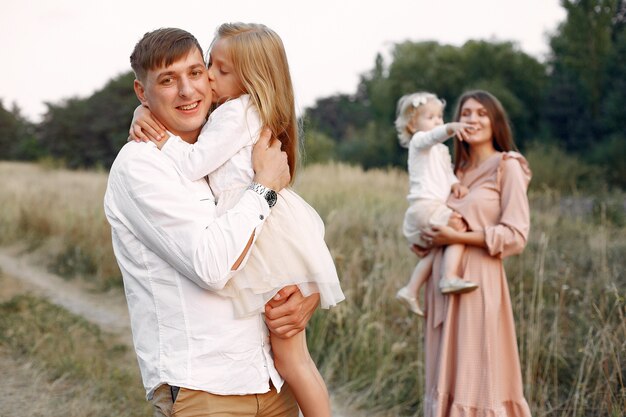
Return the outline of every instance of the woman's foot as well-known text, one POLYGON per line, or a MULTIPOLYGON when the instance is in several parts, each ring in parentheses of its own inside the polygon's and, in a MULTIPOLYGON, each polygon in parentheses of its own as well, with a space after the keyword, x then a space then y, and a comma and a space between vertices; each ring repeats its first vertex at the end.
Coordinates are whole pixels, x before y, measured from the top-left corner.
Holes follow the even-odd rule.
POLYGON ((403 304, 411 311, 416 314, 423 317, 424 314, 419 305, 417 298, 410 291, 407 287, 403 287, 396 293, 396 298, 403 304))
POLYGON ((475 290, 479 287, 478 284, 468 281, 462 279, 458 277, 451 277, 449 278, 442 278, 439 282, 439 287, 442 294, 460 294, 470 292, 475 290))

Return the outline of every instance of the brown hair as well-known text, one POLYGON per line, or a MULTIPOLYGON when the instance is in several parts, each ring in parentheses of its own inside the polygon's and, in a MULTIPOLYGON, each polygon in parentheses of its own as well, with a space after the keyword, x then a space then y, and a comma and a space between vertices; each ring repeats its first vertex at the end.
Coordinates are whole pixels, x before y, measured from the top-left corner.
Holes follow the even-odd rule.
POLYGON ((186 31, 176 28, 161 28, 145 34, 137 43, 130 57, 131 66, 137 79, 141 81, 145 80, 148 71, 165 66, 169 66, 174 62, 185 56, 196 47, 203 56, 202 49, 197 40, 193 35, 186 31))
POLYGON ((298 158, 298 129, 293 88, 286 54, 282 40, 274 31, 262 24, 230 23, 225 23, 218 28, 213 43, 219 39, 228 40, 227 45, 234 69, 246 92, 250 96, 258 111, 262 122, 271 130, 273 134, 282 144, 281 149, 287 153, 289 167, 292 181, 294 180, 298 158))
MULTIPOLYGON (((458 122, 461 116, 461 110, 465 102, 470 99, 473 99, 480 103, 487 111, 488 116, 491 123, 492 133, 492 140, 494 147, 497 151, 504 152, 513 150, 517 151, 513 138, 508 117, 502 105, 498 99, 487 91, 478 90, 466 92, 458 99, 455 112, 454 120, 458 122)), ((455 164, 454 168, 455 172, 460 169, 464 168, 469 161, 469 145, 455 137, 454 142, 455 164)))

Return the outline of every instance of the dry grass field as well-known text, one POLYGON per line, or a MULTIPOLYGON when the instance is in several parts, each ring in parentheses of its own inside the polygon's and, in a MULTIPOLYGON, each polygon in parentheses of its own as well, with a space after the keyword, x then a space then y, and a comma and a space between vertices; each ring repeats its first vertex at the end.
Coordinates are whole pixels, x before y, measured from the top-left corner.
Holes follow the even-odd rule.
MULTIPOLYGON (((626 325, 625 316, 626 274, 626 219, 622 196, 591 197, 578 194, 563 196, 560 192, 533 184, 530 193, 532 213, 531 237, 524 254, 506 260, 518 336, 526 395, 535 416, 623 416, 626 408, 626 325)), ((321 213, 326 225, 326 239, 338 268, 347 300, 331 311, 318 311, 308 330, 310 348, 331 389, 353 404, 378 416, 420 416, 423 379, 422 323, 395 302, 394 293, 405 281, 416 261, 399 231, 406 206, 407 176, 400 170, 367 170, 338 164, 312 165, 301 171, 294 188, 321 213)), ((41 165, 1 162, 0 167, 0 245, 22 242, 45 255, 47 266, 60 275, 89 282, 100 291, 122 286, 111 248, 109 229, 103 214, 102 199, 107 180, 104 172, 72 172, 41 165)), ((23 299, 2 303, 3 314, 18 306, 25 310, 43 308, 23 299)), ((1 347, 22 356, 34 355, 29 350, 16 348, 10 338, 0 338, 1 347)), ((45 331, 27 343, 46 344, 45 331)), ((126 360, 126 355, 109 354, 110 361, 126 360)), ((46 322, 50 332, 57 331, 54 323, 46 322)), ((106 372, 98 378, 111 378, 106 372)))

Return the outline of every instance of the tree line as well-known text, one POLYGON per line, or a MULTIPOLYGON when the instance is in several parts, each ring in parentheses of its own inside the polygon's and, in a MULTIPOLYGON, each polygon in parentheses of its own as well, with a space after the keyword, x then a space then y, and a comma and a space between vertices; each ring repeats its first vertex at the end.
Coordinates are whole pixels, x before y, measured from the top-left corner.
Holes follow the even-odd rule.
MULTIPOLYGON (((367 168, 405 165, 407 152, 397 144, 394 126, 395 105, 400 95, 421 90, 432 91, 447 101, 445 120, 451 120, 456 98, 464 91, 477 88, 489 90, 500 99, 509 113, 517 144, 523 150, 534 143, 548 143, 589 163, 600 166, 610 185, 626 187, 626 28, 626 0, 564 0, 560 3, 568 15, 549 38, 550 53, 544 63, 525 53, 513 42, 471 40, 459 47, 431 41, 420 42, 407 41, 393 45, 388 63, 378 54, 371 70, 362 75, 354 94, 339 94, 319 99, 302 114, 304 163, 331 160, 347 161, 367 168)), ((128 72, 113 79, 90 97, 68 99, 58 103, 46 103, 47 110, 41 123, 33 124, 24 118, 16 106, 8 110, 0 100, 0 159, 34 160, 43 157, 53 157, 71 168, 100 166, 108 168, 126 139, 132 113, 138 102, 132 89, 134 75, 128 72)))

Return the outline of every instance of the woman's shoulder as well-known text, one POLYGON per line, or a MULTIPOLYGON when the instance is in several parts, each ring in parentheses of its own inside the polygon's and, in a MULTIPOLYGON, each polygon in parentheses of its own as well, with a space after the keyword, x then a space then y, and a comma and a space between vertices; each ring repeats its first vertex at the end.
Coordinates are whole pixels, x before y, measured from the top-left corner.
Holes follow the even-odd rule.
POLYGON ((526 182, 530 181, 532 174, 527 160, 522 154, 516 151, 500 152, 500 160, 497 169, 497 180, 499 181, 503 175, 514 175, 523 178, 526 182))

